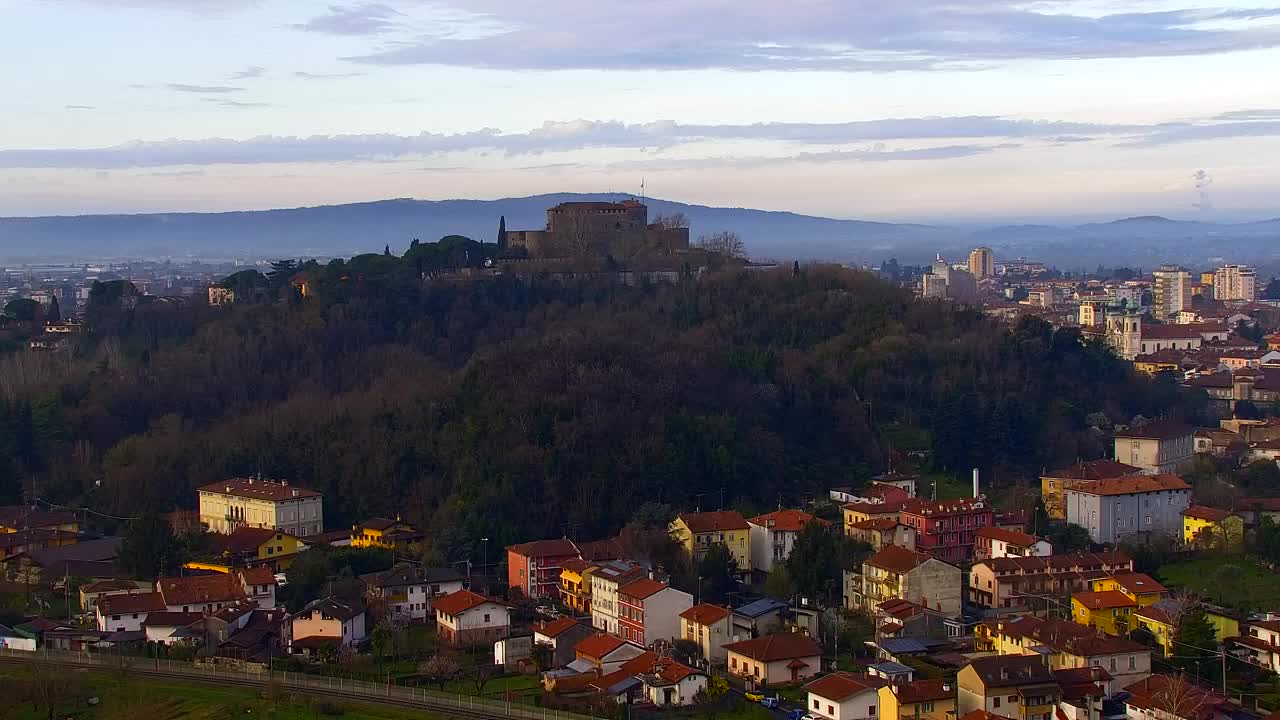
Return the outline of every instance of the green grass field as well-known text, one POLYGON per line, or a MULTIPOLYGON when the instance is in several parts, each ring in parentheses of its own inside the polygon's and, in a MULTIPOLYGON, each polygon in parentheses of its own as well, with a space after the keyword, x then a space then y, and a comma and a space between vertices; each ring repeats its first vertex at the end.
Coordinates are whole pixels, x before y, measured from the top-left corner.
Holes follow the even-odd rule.
MULTIPOLYGON (((378 720, 405 720, 436 717, 422 711, 403 710, 362 703, 309 697, 284 690, 274 693, 264 691, 163 680, 130 680, 116 674, 59 669, 65 684, 54 694, 62 699, 55 709, 55 717, 74 717, 80 720, 230 720, 234 718, 265 718, 269 720, 312 720, 316 718, 336 718, 378 720), (88 704, 91 697, 99 698, 96 705, 88 704)), ((27 694, 31 687, 28 675, 14 668, 0 668, 0 695, 16 705, 16 720, 44 720, 48 715, 47 705, 33 705, 27 694)))
POLYGON ((1275 573, 1247 558, 1238 557, 1208 557, 1165 565, 1157 573, 1160 580, 1172 589, 1194 592, 1206 601, 1248 612, 1270 609, 1280 606, 1280 574, 1275 573))

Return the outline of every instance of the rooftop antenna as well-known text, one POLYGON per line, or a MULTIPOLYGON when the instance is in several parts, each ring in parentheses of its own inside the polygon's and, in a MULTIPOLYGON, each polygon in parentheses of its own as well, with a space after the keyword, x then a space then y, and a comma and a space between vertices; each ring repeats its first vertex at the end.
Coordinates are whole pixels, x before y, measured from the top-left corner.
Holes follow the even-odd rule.
POLYGON ((645 180, 646 179, 642 178, 641 185, 640 201, 643 205, 645 202, 645 180))

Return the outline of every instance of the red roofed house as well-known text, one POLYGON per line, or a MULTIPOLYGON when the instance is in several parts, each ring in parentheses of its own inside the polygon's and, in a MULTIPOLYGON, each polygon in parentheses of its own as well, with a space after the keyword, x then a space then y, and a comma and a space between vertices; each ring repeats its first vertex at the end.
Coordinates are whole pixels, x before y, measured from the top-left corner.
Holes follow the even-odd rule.
POLYGON ((692 596, 688 593, 675 589, 664 583, 646 577, 637 579, 621 587, 618 592, 618 618, 620 634, 624 639, 646 648, 659 640, 668 641, 678 637, 680 629, 680 614, 692 606, 692 596))
POLYGON ((813 716, 830 720, 879 720, 879 688, 886 686, 888 682, 878 677, 842 672, 834 672, 806 685, 807 699, 806 709, 813 716))
POLYGON ((1249 715, 1238 704, 1200 687, 1194 681, 1174 675, 1154 675, 1123 688, 1129 696, 1126 701, 1128 717, 1132 720, 1228 720, 1249 715))
POLYGON ((99 598, 95 613, 97 629, 102 632, 123 632, 142 631, 149 614, 166 610, 162 596, 156 592, 144 592, 140 593, 110 595, 99 598))
POLYGON ((212 613, 245 600, 247 596, 245 589, 238 576, 227 574, 206 575, 172 578, 162 578, 156 581, 156 589, 161 595, 167 610, 173 612, 197 612, 212 613))
POLYGON ((909 600, 931 610, 954 616, 961 612, 963 576, 959 568, 944 562, 931 555, 895 546, 889 546, 865 559, 862 568, 860 593, 856 582, 848 581, 855 594, 849 601, 852 608, 859 608, 872 614, 880 604, 891 599, 909 600))
POLYGON ((948 562, 964 562, 973 558, 977 529, 993 526, 994 513, 989 503, 982 497, 932 501, 913 499, 904 503, 900 522, 914 528, 916 536, 916 548, 948 562))
POLYGON ((1142 468, 1108 459, 1101 459, 1077 464, 1041 476, 1042 490, 1042 498, 1046 513, 1051 519, 1062 520, 1066 519, 1064 490, 1076 481, 1090 481, 1138 474, 1143 472, 1142 468))
POLYGON ((970 570, 969 589, 969 603, 977 607, 1012 612, 1026 609, 1030 601, 1047 596, 1056 597, 1088 589, 1090 580, 1112 574, 1132 572, 1133 560, 1123 552, 1108 552, 1100 553, 1075 552, 1043 557, 1009 557, 977 561, 970 570))
POLYGON ((597 634, 580 641, 574 648, 576 659, 590 665, 598 675, 606 675, 622 668, 625 663, 647 653, 644 649, 634 644, 629 643, 614 635, 597 634))
POLYGON ((277 582, 274 573, 270 567, 264 566, 258 566, 240 571, 238 575, 244 593, 251 599, 255 600, 260 608, 268 609, 276 607, 276 592, 277 582))
POLYGON ((1117 460, 1140 468, 1147 473, 1156 475, 1180 472, 1194 461, 1195 446, 1194 441, 1195 428, 1181 423, 1164 420, 1157 420, 1126 430, 1116 432, 1114 438, 1114 452, 1117 460))
POLYGON ((560 618, 553 620, 535 623, 533 627, 533 642, 552 648, 552 664, 555 668, 567 665, 576 659, 575 646, 580 642, 595 633, 595 629, 572 618, 560 618))
POLYGON ((319 492, 291 485, 286 481, 277 482, 255 478, 235 478, 200 487, 198 491, 200 520, 211 532, 227 534, 239 527, 269 528, 283 531, 297 537, 317 534, 324 530, 323 497, 319 492))
POLYGON ((889 545, 896 545, 913 550, 917 547, 914 528, 901 524, 896 517, 884 517, 852 522, 845 527, 846 534, 856 540, 869 544, 873 551, 878 551, 889 545))
POLYGON ((510 608, 504 604, 465 589, 434 600, 432 604, 436 615, 438 637, 446 643, 458 646, 468 646, 493 643, 510 635, 510 608))
POLYGON ((652 668, 640 675, 645 695, 649 702, 659 707, 689 706, 695 704, 697 696, 706 688, 708 677, 706 673, 684 665, 670 658, 656 658, 652 668))
POLYGON ((670 534, 693 560, 700 560, 714 544, 723 544, 728 548, 734 559, 740 572, 747 573, 752 569, 749 544, 750 524, 736 511, 712 511, 708 512, 682 513, 668 526, 670 534))
POLYGON ((785 509, 748 519, 751 570, 766 573, 770 572, 775 564, 785 562, 791 552, 795 539, 808 523, 817 523, 824 527, 829 527, 831 523, 799 510, 785 509))
POLYGON ((975 559, 982 559, 1012 557, 1047 557, 1052 555, 1052 545, 1046 540, 1024 533, 996 527, 979 528, 976 535, 975 559))
POLYGON ((509 587, 518 588, 527 598, 559 598, 562 568, 564 562, 571 559, 580 559, 580 551, 573 542, 565 538, 529 542, 507 547, 508 561, 509 587))
POLYGON ((1238 651, 1243 649, 1239 656, 1252 664, 1264 668, 1273 673, 1280 673, 1280 615, 1268 612, 1263 620, 1252 621, 1241 625, 1241 636, 1230 639, 1238 651))
POLYGON ((730 673, 743 679, 749 688, 760 688, 778 684, 793 683, 813 677, 821 672, 821 650, 813 639, 801 633, 780 633, 725 645, 728 656, 728 668, 730 673))
POLYGON ((732 611, 727 608, 707 603, 701 603, 686 610, 680 614, 680 638, 696 643, 699 647, 703 659, 716 664, 723 664, 727 658, 727 653, 724 649, 724 645, 733 640, 732 623, 732 611))
POLYGON ((1181 513, 1190 505, 1191 488, 1183 479, 1175 475, 1139 475, 1075 483, 1065 490, 1065 502, 1068 522, 1087 528, 1094 543, 1115 543, 1130 537, 1148 537, 1152 535, 1164 535, 1181 538, 1183 521, 1181 513))
MULTIPOLYGON (((362 603, 345 601, 335 597, 329 597, 314 601, 290 618, 288 635, 291 639, 289 645, 292 653, 313 656, 318 654, 323 647, 350 647, 363 641, 366 636, 366 608, 362 603)), ((253 616, 251 612, 245 623, 253 616)))

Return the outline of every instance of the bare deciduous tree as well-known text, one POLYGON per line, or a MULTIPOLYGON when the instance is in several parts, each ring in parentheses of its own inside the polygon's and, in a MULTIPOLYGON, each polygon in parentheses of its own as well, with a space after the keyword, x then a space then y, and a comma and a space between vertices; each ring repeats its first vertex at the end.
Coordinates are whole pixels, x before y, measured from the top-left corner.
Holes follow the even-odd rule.
POLYGON ((698 247, 709 251, 718 253, 727 257, 735 258, 742 257, 745 252, 745 246, 739 235, 731 231, 721 231, 708 236, 701 236, 697 242, 698 247))
POLYGON ((682 213, 677 212, 670 215, 663 214, 659 214, 654 217, 651 224, 660 226, 665 229, 673 229, 688 228, 690 224, 686 216, 682 213))

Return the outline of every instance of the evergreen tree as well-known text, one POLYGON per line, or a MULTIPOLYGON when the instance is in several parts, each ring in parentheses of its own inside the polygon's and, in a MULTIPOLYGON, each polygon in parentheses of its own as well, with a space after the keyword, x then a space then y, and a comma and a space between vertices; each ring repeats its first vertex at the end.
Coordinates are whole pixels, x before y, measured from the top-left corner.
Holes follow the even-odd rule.
POLYGON ((730 549, 723 543, 714 543, 707 551, 697 566, 700 588, 700 601, 719 604, 726 602, 730 593, 738 588, 738 567, 730 549))
POLYGON ((131 522, 120 548, 118 560, 122 567, 136 577, 147 579, 173 574, 186 560, 184 549, 166 519, 157 514, 147 514, 131 522))
POLYGON ((1182 615, 1175 634, 1173 648, 1174 656, 1172 662, 1185 671, 1204 679, 1220 678, 1220 668, 1218 660, 1216 630, 1207 618, 1201 605, 1195 604, 1182 615))

